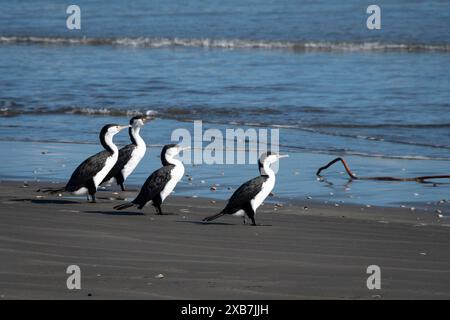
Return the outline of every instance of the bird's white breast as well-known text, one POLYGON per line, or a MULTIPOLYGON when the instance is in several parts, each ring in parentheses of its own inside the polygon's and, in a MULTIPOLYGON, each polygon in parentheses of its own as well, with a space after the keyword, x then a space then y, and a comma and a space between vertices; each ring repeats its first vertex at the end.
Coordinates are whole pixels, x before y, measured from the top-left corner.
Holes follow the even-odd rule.
POLYGON ((271 176, 262 184, 261 191, 256 195, 254 199, 251 200, 251 205, 254 212, 256 212, 257 208, 261 205, 273 189, 275 184, 275 177, 271 176))
POLYGON ((243 209, 239 209, 239 210, 232 214, 232 215, 237 216, 243 216, 245 215, 245 211, 243 209))
POLYGON ((162 191, 161 190, 160 196, 162 201, 164 201, 172 192, 179 181, 180 181, 184 174, 184 166, 182 165, 177 165, 171 170, 170 174, 171 178, 162 191))
POLYGON ((81 188, 73 192, 72 193, 72 194, 77 195, 85 195, 88 191, 89 190, 85 187, 81 187, 81 188))
POLYGON ((125 165, 121 172, 125 180, 127 179, 127 178, 135 169, 144 156, 146 151, 146 147, 147 146, 138 144, 138 145, 133 151, 130 159, 125 165))
POLYGON ((94 183, 96 187, 97 189, 99 185, 114 166, 116 163, 118 159, 118 154, 119 153, 115 152, 113 154, 106 159, 104 166, 93 178, 94 183))

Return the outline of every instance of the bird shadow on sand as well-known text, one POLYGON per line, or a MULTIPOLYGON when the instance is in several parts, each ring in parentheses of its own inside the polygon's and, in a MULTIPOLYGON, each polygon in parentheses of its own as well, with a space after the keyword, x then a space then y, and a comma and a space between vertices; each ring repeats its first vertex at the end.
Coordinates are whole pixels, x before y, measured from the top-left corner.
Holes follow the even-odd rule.
POLYGON ((108 215, 123 216, 146 216, 153 217, 175 215, 179 215, 175 213, 164 213, 159 215, 152 213, 147 213, 135 211, 116 211, 118 210, 111 211, 91 210, 89 211, 83 211, 86 213, 91 213, 108 215))
POLYGON ((186 223, 202 225, 217 225, 232 226, 237 225, 237 224, 221 222, 205 222, 201 221, 183 220, 178 220, 174 222, 186 223))
POLYGON ((273 225, 265 224, 258 224, 254 225, 248 224, 241 224, 235 223, 237 224, 222 222, 212 222, 194 221, 179 220, 174 222, 181 222, 194 224, 203 225, 215 225, 234 226, 239 226, 258 227, 269 227, 273 225))
POLYGON ((79 202, 75 201, 65 200, 61 200, 43 199, 11 199, 8 201, 19 202, 29 202, 35 204, 79 204, 79 202))
POLYGON ((86 213, 102 214, 107 215, 126 216, 142 216, 146 215, 146 214, 142 212, 126 211, 104 211, 96 210, 92 210, 90 211, 83 211, 86 213))

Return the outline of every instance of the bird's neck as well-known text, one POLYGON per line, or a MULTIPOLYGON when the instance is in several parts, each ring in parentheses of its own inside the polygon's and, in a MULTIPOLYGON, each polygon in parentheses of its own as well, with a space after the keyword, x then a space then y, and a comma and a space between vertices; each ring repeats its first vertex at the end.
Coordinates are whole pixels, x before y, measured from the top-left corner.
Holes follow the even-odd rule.
POLYGON ((132 144, 133 144, 139 147, 144 146, 145 146, 145 142, 144 141, 141 137, 139 133, 140 133, 140 127, 133 127, 129 128, 129 134, 132 144))
POLYGON ((275 174, 273 170, 270 167, 270 163, 268 162, 264 162, 262 166, 260 168, 259 167, 261 176, 265 176, 269 178, 269 179, 273 179, 275 178, 275 174))
POLYGON ((177 167, 183 166, 183 163, 179 160, 173 157, 165 156, 163 160, 163 164, 164 166, 169 165, 173 165, 177 167))
POLYGON ((109 152, 112 154, 119 152, 117 147, 114 143, 113 140, 113 135, 109 134, 107 134, 101 138, 101 143, 104 148, 109 152))

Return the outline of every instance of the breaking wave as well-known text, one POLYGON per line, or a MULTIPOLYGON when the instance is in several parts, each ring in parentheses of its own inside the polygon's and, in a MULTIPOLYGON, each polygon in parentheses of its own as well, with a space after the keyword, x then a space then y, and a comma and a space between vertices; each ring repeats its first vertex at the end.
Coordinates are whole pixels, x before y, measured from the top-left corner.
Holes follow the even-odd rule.
POLYGON ((337 42, 315 41, 276 41, 254 40, 230 39, 215 39, 157 38, 144 37, 132 38, 127 37, 111 38, 97 38, 81 37, 77 38, 61 37, 46 37, 0 36, 0 44, 29 44, 52 45, 88 45, 97 46, 106 45, 132 47, 159 48, 182 47, 192 47, 212 49, 216 48, 221 49, 241 49, 288 50, 296 52, 322 51, 337 52, 389 52, 393 51, 408 52, 450 52, 450 44, 397 43, 369 42, 337 42))
POLYGON ((27 115, 65 114, 108 116, 131 116, 143 114, 151 114, 162 118, 182 120, 191 120, 199 117, 203 117, 207 108, 209 116, 224 116, 240 114, 255 115, 276 114, 281 111, 273 108, 235 108, 231 107, 223 108, 209 108, 206 106, 191 106, 187 108, 179 107, 166 107, 144 108, 122 107, 100 107, 96 108, 92 107, 77 106, 63 107, 58 108, 36 107, 26 108, 18 104, 9 102, 3 104, 0 100, 0 116, 6 117, 10 116, 27 115))
MULTIPOLYGON (((383 132, 393 128, 411 130, 417 129, 421 130, 442 129, 450 128, 450 123, 443 122, 437 123, 364 124, 342 123, 316 123, 304 124, 282 122, 282 118, 275 120, 275 116, 280 116, 281 110, 274 108, 238 108, 234 107, 220 108, 213 108, 206 106, 137 108, 129 107, 95 107, 73 106, 56 108, 38 107, 27 108, 14 102, 8 101, 0 101, 0 117, 13 117, 21 115, 43 115, 60 114, 94 116, 107 116, 128 117, 142 114, 153 115, 158 118, 169 119, 183 122, 197 120, 202 120, 206 123, 225 125, 257 127, 269 127, 290 130, 298 130, 315 134, 355 139, 425 147, 439 149, 450 149, 450 145, 440 142, 422 142, 405 139, 397 139, 391 136, 384 134, 380 136, 364 135, 359 132, 342 131, 338 129, 379 129, 383 132), (208 110, 208 120, 204 118, 205 110, 208 110), (268 117, 271 121, 265 121, 268 117)), ((312 112, 311 107, 302 107, 299 112, 312 112)), ((313 112, 321 112, 321 108, 315 108, 313 112)))

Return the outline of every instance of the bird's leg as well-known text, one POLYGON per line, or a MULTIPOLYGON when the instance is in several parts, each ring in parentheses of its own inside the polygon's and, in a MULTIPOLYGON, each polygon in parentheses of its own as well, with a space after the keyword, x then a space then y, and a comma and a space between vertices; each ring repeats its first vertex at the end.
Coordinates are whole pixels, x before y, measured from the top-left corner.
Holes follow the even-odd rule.
POLYGON ((243 223, 245 226, 246 222, 246 217, 244 213, 243 218, 243 223))
POLYGON ((125 179, 124 178, 122 174, 123 173, 119 173, 115 178, 117 183, 121 188, 122 192, 124 192, 125 191, 124 184, 125 179))
MULTIPOLYGON (((248 205, 245 211, 245 212, 251 220, 252 221, 252 225, 255 226, 256 226, 255 217, 254 219, 255 213, 255 212, 251 205, 248 205)), ((245 218, 245 215, 244 216, 245 218)))
POLYGON ((161 208, 162 200, 159 196, 157 197, 156 198, 152 200, 153 205, 156 209, 157 211, 157 215, 161 215, 163 214, 161 208))
POLYGON ((87 182, 86 186, 88 190, 88 194, 91 195, 92 200, 91 203, 96 203, 95 192, 96 194, 97 188, 93 179, 91 179, 87 182))
POLYGON ((88 203, 90 201, 89 196, 89 194, 86 194, 87 199, 88 203))
POLYGON ((157 213, 158 215, 162 215, 163 214, 162 211, 161 206, 158 204, 157 203, 156 210, 157 208, 157 213))

